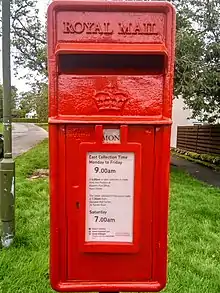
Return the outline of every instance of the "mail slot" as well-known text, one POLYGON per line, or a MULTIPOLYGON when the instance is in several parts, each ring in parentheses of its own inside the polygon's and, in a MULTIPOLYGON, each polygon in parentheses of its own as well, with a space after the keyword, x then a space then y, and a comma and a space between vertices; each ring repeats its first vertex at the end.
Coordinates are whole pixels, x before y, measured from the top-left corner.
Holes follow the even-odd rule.
POLYGON ((49 79, 49 137, 50 159, 50 278, 53 289, 60 292, 77 292, 160 291, 165 287, 167 280, 167 244, 168 224, 170 139, 173 86, 175 31, 175 10, 169 2, 116 2, 54 1, 48 8, 48 57, 49 79))
POLYGON ((158 74, 163 73, 166 68, 165 65, 165 58, 162 54, 160 55, 131 54, 130 52, 125 52, 120 54, 116 53, 115 54, 102 52, 104 53, 82 54, 60 54, 58 58, 59 74, 96 75, 129 75, 127 74, 137 75, 138 73, 142 75, 153 74, 158 74))

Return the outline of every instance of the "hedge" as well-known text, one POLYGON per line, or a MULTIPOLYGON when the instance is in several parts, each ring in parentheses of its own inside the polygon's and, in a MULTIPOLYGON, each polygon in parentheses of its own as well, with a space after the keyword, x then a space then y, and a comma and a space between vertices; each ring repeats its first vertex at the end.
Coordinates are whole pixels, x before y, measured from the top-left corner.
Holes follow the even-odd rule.
POLYGON ((220 166, 220 156, 213 154, 200 154, 183 150, 177 148, 177 149, 173 150, 177 153, 185 155, 193 159, 197 159, 202 161, 214 164, 220 166))
POLYGON ((200 154, 183 150, 181 149, 176 148, 172 148, 171 150, 173 154, 175 154, 186 159, 213 169, 217 171, 220 171, 220 156, 213 154, 200 154))
POLYGON ((38 123, 38 119, 36 118, 32 119, 34 118, 14 118, 13 117, 12 122, 16 122, 20 123, 18 122, 27 123, 38 123))

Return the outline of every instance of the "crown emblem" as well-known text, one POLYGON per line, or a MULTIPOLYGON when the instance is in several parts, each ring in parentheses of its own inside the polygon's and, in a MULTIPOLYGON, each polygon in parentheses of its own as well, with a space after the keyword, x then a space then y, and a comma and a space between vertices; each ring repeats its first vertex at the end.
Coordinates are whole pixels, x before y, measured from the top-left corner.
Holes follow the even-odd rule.
POLYGON ((97 106, 100 111, 107 110, 121 111, 124 107, 125 104, 128 99, 128 96, 125 94, 121 92, 113 92, 103 91, 99 91, 98 93, 97 91, 94 97, 94 100, 97 106))

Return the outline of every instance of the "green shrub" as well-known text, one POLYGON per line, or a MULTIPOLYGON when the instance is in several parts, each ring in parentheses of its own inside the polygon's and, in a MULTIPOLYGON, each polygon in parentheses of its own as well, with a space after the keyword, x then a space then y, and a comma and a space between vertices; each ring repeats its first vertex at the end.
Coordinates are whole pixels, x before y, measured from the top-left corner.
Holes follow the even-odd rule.
POLYGON ((192 158, 199 159, 200 158, 200 154, 192 152, 188 152, 188 156, 190 156, 192 158))
POLYGON ((18 122, 23 123, 38 123, 38 119, 36 118, 14 118, 13 117, 12 122, 15 122, 20 123, 18 122))
POLYGON ((177 149, 172 149, 172 153, 174 153, 178 154, 191 161, 197 162, 209 167, 213 167, 214 168, 215 166, 219 168, 218 166, 220 166, 220 157, 219 155, 211 154, 201 154, 188 151, 176 148, 177 149))
POLYGON ((216 155, 215 157, 215 155, 207 154, 201 154, 200 157, 200 159, 206 162, 213 163, 217 165, 219 165, 220 163, 220 157, 216 155))

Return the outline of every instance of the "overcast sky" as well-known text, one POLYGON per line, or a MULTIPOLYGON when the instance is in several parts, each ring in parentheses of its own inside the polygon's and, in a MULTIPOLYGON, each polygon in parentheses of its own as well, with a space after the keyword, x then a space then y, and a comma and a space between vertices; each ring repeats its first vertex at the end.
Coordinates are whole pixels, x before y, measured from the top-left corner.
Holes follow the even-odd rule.
MULTIPOLYGON (((26 81, 24 80, 19 80, 19 79, 14 77, 13 72, 13 61, 12 63, 12 85, 15 85, 18 89, 19 91, 23 91, 28 90, 28 86, 26 85, 26 81)), ((50 2, 52 2, 52 0, 38 0, 38 7, 40 11, 40 13, 39 14, 42 19, 42 21, 45 21, 45 17, 44 16, 47 10, 47 7, 50 2)), ((1 49, 0 58, 0 83, 2 83, 2 51, 1 49)), ((2 42, 0 38, 0 47, 2 47, 2 42)), ((22 72, 21 70, 21 74, 22 76, 22 72)))

